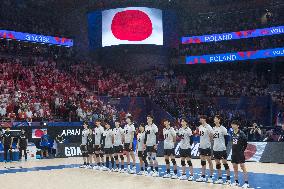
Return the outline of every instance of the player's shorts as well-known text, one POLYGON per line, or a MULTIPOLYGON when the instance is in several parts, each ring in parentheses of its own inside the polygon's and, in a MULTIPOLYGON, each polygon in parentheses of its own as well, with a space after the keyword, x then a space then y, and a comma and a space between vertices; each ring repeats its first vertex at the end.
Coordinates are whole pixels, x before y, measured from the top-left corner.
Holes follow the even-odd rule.
POLYGON ((115 147, 113 149, 115 150, 113 150, 115 154, 116 153, 123 153, 123 146, 121 145, 117 146, 113 146, 115 147))
POLYGON ((228 156, 227 155, 227 151, 226 150, 224 151, 213 151, 213 155, 215 159, 219 160, 224 159, 226 160, 228 156))
POLYGON ((146 146, 146 152, 149 153, 157 153, 157 150, 153 147, 155 146, 146 146))
POLYGON ((184 157, 184 158, 188 157, 191 158, 191 148, 187 148, 189 149, 180 149, 180 157, 184 157))
POLYGON ((138 151, 138 157, 141 158, 148 156, 147 155, 146 151, 138 151))
POLYGON ((81 145, 80 148, 81 152, 83 157, 88 157, 88 150, 86 145, 81 145))
POLYGON ((113 148, 104 148, 104 153, 107 154, 113 154, 113 148))
POLYGON ((164 149, 164 155, 167 156, 171 156, 171 155, 175 156, 175 149, 174 148, 172 149, 164 149))
POLYGON ((232 154, 231 159, 231 163, 240 164, 246 163, 245 162, 245 158, 244 153, 238 153, 236 154, 232 154))
POLYGON ((94 151, 97 151, 95 152, 101 151, 101 147, 100 149, 99 145, 95 145, 94 151))
POLYGON ((94 150, 93 146, 87 146, 88 154, 94 154, 95 151, 94 150))
POLYGON ((200 155, 205 156, 211 156, 212 155, 211 150, 210 148, 205 149, 199 148, 200 155))
POLYGON ((134 151, 133 148, 134 146, 132 142, 132 146, 130 149, 130 143, 125 143, 124 146, 124 151, 125 151, 129 152, 134 151))

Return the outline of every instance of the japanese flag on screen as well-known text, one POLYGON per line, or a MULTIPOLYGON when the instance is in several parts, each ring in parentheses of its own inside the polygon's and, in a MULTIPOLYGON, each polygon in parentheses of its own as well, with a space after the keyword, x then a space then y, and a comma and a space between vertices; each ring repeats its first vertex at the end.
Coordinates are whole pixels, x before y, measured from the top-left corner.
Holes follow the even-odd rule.
POLYGON ((142 7, 130 7, 126 8, 120 8, 116 9, 106 10, 102 12, 102 47, 108 46, 124 44, 146 44, 163 45, 163 30, 162 15, 162 11, 158 9, 142 7))

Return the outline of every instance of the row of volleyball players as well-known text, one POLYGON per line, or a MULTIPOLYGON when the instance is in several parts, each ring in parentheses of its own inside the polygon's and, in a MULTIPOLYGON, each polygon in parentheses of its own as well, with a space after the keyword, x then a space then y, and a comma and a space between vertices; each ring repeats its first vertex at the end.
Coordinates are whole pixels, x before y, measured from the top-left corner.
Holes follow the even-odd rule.
MULTIPOLYGON (((244 174, 245 181, 244 188, 248 188, 248 178, 245 163, 244 151, 247 145, 247 141, 243 132, 239 130, 239 123, 234 120, 231 124, 234 131, 232 137, 232 162, 234 169, 235 182, 231 184, 230 171, 227 159, 227 155, 228 133, 226 128, 221 125, 221 117, 216 115, 214 119, 214 129, 206 121, 206 116, 200 116, 200 125, 197 130, 200 137, 200 156, 202 168, 202 172, 201 177, 196 179, 197 182, 206 182, 220 184, 224 183, 239 186, 238 175, 238 164, 240 164, 244 174), (213 164, 211 160, 211 148, 213 142, 213 153, 216 163, 216 167, 218 174, 218 178, 214 183, 213 178, 213 164), (227 177, 225 183, 222 179, 221 161, 226 171, 227 177), (210 177, 206 180, 205 174, 207 161, 209 165, 210 173, 210 177)), ((128 117, 124 129, 121 128, 119 122, 115 122, 115 128, 111 131, 109 123, 104 124, 106 129, 103 131, 101 136, 99 146, 94 145, 96 159, 101 157, 101 162, 97 161, 93 169, 97 169, 102 164, 102 170, 110 170, 114 171, 127 172, 132 174, 136 173, 135 158, 133 147, 133 140, 135 132, 135 128, 132 121, 132 117, 128 117), (127 158, 127 169, 124 169, 124 153, 127 158), (106 168, 103 163, 103 152, 106 157, 106 168), (130 169, 130 155, 132 158, 132 169, 130 169), (109 161, 110 157, 112 164, 109 169, 109 161), (114 169, 114 159, 116 162, 116 169, 114 169), (96 149, 101 151, 96 154, 96 149), (120 157, 120 163, 118 157, 120 157)), ((171 126, 169 120, 165 120, 163 124, 165 128, 163 128, 164 144, 164 154, 166 166, 166 174, 162 177, 168 178, 194 181, 193 170, 193 166, 191 160, 191 148, 193 132, 188 125, 188 121, 184 117, 181 121, 181 128, 177 131, 171 126), (179 142, 182 171, 182 175, 178 178, 177 171, 177 163, 175 159, 175 150, 176 137, 180 137, 180 144, 179 142), (170 171, 170 159, 173 165, 173 175, 170 171), (189 177, 186 176, 186 163, 189 168, 189 177)), ((158 128, 153 122, 153 116, 147 116, 147 126, 140 125, 137 137, 137 152, 140 162, 140 168, 139 175, 148 175, 158 177, 159 175, 157 157, 156 159, 158 140, 157 141, 158 132, 158 128)), ((90 160, 93 152, 90 149, 87 136, 86 154, 87 152, 90 160)), ((98 135, 96 129, 100 127, 100 122, 98 121, 93 132, 88 132, 94 134, 94 142, 98 135)), ((83 145, 83 137, 82 142, 83 145)))

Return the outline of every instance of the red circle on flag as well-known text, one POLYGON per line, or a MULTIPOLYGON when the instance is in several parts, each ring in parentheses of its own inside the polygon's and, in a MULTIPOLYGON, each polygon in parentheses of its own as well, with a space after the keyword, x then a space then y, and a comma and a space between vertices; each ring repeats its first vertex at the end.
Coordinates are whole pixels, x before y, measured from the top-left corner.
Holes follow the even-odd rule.
POLYGON ((246 160, 248 160, 252 158, 255 154, 257 151, 257 150, 256 146, 252 144, 248 144, 245 152, 245 156, 246 160))
POLYGON ((39 138, 41 138, 44 134, 44 133, 41 129, 37 129, 36 131, 35 129, 35 136, 39 138))
POLYGON ((139 10, 127 10, 120 12, 116 13, 112 21, 111 28, 113 34, 116 38, 120 40, 137 41, 142 41, 146 39, 150 36, 151 36, 152 32, 153 29, 151 20, 147 14, 139 10))

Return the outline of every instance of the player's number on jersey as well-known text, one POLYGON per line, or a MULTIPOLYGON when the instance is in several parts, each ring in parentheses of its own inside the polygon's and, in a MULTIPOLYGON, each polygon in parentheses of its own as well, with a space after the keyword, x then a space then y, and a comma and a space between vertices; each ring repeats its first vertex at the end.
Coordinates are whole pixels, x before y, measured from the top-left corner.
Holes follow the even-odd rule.
POLYGON ((238 139, 234 138, 233 140, 233 144, 237 144, 238 143, 238 139))
POLYGON ((204 136, 205 134, 205 132, 204 131, 200 131, 199 134, 200 136, 204 136))
POLYGON ((167 135, 166 133, 164 136, 165 139, 169 137, 168 133, 167 135))
POLYGON ((213 136, 213 138, 219 138, 219 136, 220 138, 219 133, 214 133, 213 136))

